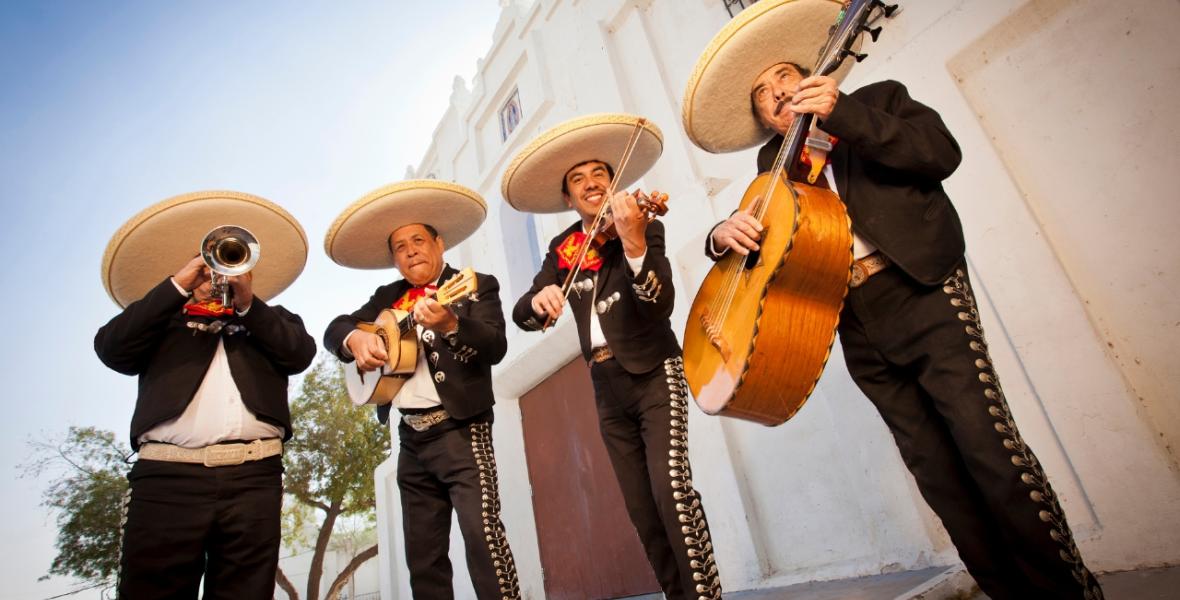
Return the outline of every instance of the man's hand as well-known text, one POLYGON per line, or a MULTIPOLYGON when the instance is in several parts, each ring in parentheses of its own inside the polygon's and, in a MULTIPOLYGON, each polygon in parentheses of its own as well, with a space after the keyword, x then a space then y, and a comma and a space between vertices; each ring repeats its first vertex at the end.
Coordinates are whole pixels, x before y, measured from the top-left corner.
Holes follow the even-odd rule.
POLYGON ((202 257, 198 255, 189 261, 173 276, 173 280, 181 287, 190 293, 198 287, 209 280, 208 270, 202 257))
POLYGON ((346 344, 349 351, 353 356, 358 367, 365 371, 372 371, 384 365, 388 359, 388 354, 380 337, 373 333, 357 330, 348 337, 346 344))
POLYGON ((751 208, 757 202, 752 202, 747 208, 735 213, 713 229, 712 236, 713 248, 718 252, 722 252, 727 248, 743 256, 748 255, 750 251, 756 251, 760 247, 758 242, 761 238, 763 227, 759 220, 752 216, 750 212, 751 208))
POLYGON ((838 84, 835 79, 825 76, 811 76, 801 80, 798 90, 791 99, 788 109, 797 114, 813 114, 821 120, 827 119, 833 111, 839 96, 838 84))
POLYGON ((417 323, 428 329, 443 333, 454 331, 458 326, 458 317, 448 308, 438 303, 433 297, 423 297, 418 300, 413 309, 413 315, 417 323))
POLYGON ((616 230, 623 245, 626 255, 631 258, 638 258, 644 255, 647 249, 646 240, 646 231, 648 220, 645 213, 638 207, 635 197, 627 192, 616 192, 610 199, 612 215, 616 230))
POLYGON ((552 284, 543 288, 532 298, 531 303, 532 308, 535 314, 539 316, 552 318, 554 321, 560 316, 563 310, 564 301, 564 297, 559 286, 552 284))
POLYGON ((227 279, 232 291, 232 302, 236 311, 240 312, 248 310, 252 303, 254 297, 252 291, 252 271, 241 275, 228 277, 227 279))

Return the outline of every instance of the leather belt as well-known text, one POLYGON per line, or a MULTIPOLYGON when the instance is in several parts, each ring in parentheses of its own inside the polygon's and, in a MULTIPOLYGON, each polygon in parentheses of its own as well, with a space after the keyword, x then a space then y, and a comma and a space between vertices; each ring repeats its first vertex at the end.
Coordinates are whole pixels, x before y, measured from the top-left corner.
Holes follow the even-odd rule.
POLYGON ((207 467, 214 467, 239 465, 247 461, 254 461, 282 454, 282 441, 276 437, 264 440, 257 440, 246 443, 231 443, 210 445, 202 448, 185 448, 171 444, 155 442, 146 442, 139 447, 138 452, 140 459, 182 463, 201 464, 207 467))
POLYGON ((450 418, 449 412, 441 408, 434 411, 425 413, 405 414, 401 417, 404 423, 415 431, 422 432, 450 418))
POLYGON ((864 284, 871 276, 876 274, 890 266, 892 262, 888 257, 878 251, 855 261, 851 267, 851 279, 849 285, 850 288, 857 288, 864 284))
POLYGON ((589 366, 593 366, 595 364, 601 363, 614 357, 613 352, 608 346, 599 346, 591 350, 591 357, 588 362, 589 366))

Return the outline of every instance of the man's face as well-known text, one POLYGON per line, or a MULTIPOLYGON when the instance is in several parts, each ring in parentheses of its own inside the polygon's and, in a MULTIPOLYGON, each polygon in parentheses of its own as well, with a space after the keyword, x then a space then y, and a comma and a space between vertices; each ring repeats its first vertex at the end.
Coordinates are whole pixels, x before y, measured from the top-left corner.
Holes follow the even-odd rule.
POLYGON ((785 134, 796 116, 787 108, 803 77, 794 66, 787 63, 779 63, 765 70, 755 79, 751 91, 751 98, 755 113, 761 124, 779 134, 785 134))
POLYGON ((599 161, 589 161, 573 168, 565 174, 565 181, 568 192, 563 196, 567 205, 576 210, 583 220, 592 219, 598 212, 602 203, 605 199, 605 193, 610 183, 610 175, 606 165, 599 161))
POLYGON ((442 238, 434 238, 422 224, 410 224, 399 228, 391 235, 390 244, 394 257, 395 265, 406 280, 416 286, 425 285, 433 282, 440 276, 443 266, 443 255, 445 248, 442 238))

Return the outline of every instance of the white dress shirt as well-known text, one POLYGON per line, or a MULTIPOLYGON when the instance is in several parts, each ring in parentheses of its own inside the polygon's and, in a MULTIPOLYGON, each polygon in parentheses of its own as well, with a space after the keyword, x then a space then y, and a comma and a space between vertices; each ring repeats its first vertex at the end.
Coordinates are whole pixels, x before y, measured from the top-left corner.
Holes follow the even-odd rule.
MULTIPOLYGON (((284 437, 284 428, 260 421, 243 403, 240 392, 233 379, 223 341, 219 339, 214 356, 202 382, 183 413, 179 416, 155 426, 140 436, 139 442, 163 442, 187 448, 199 448, 230 440, 251 440, 284 437)), ((178 291, 186 297, 189 293, 172 280, 178 291)), ((243 316, 248 312, 248 308, 237 313, 243 316)))

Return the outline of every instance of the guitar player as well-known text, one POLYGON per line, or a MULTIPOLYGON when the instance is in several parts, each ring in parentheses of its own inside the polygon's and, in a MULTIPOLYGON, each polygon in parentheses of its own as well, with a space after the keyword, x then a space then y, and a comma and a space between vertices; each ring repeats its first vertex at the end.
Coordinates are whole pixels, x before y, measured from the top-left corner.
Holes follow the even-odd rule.
POLYGON ((325 331, 324 346, 352 368, 374 371, 387 363, 388 350, 378 335, 357 329, 358 323, 374 321, 383 309, 393 308, 412 313, 418 325, 419 354, 416 368, 390 403, 377 408, 378 417, 384 424, 393 408, 397 408, 399 448, 397 479, 401 497, 405 552, 414 598, 453 598, 452 570, 448 555, 452 511, 457 513, 471 581, 479 599, 519 598, 519 588, 513 558, 500 517, 500 503, 491 431, 494 400, 490 368, 504 357, 507 345, 497 280, 491 275, 476 273, 477 293, 443 307, 430 296, 436 287, 457 273, 442 259, 447 242, 458 243, 477 230, 487 209, 478 193, 458 185, 430 180, 400 182, 373 192, 347 208, 328 233, 325 246, 332 260, 344 266, 369 269, 395 265, 403 279, 378 287, 369 300, 353 313, 336 317, 325 331))
MULTIPOLYGON (((741 31, 701 57, 726 68, 704 69, 688 90, 715 89, 710 78, 732 78, 734 73, 748 73, 753 79, 723 87, 731 97, 691 103, 686 92, 685 120, 694 143, 713 152, 735 151, 770 139, 758 153, 758 171, 767 171, 796 115, 813 114, 830 148, 828 165, 804 165, 827 175, 814 184, 831 186, 846 204, 854 233, 852 278, 838 327, 848 372, 884 418, 925 500, 939 516, 969 572, 991 599, 1045 598, 1102 599, 1102 589, 1083 562, 1060 505, 1038 460, 1019 434, 992 365, 964 260, 965 245, 959 217, 940 183, 953 173, 961 161, 961 150, 936 111, 911 98, 904 84, 883 80, 845 95, 834 77, 810 75, 801 65, 813 62, 825 37, 799 24, 833 23, 843 4, 829 0, 769 0, 748 17, 736 19, 726 30, 741 31), (733 132, 749 132, 742 140, 733 132)), ((706 253, 715 260, 727 252, 747 253, 758 249, 763 224, 740 210, 716 226, 707 238, 706 253)))

